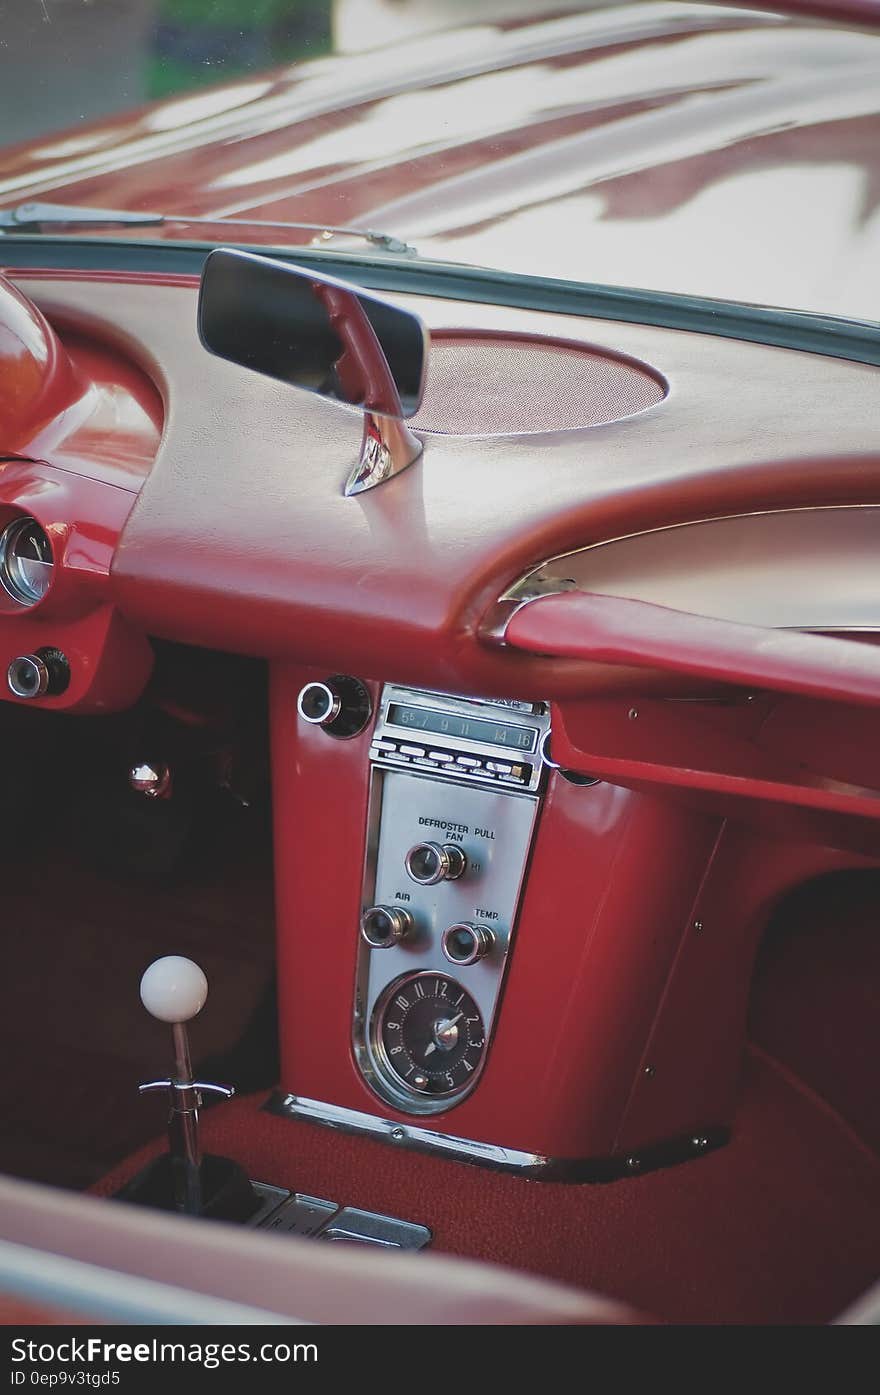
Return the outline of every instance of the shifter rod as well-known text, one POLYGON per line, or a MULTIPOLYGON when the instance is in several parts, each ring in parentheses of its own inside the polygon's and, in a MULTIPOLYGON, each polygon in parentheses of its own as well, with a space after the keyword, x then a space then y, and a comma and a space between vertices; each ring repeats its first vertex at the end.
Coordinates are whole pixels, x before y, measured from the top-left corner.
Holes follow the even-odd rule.
POLYGON ((198 1113, 204 1092, 216 1093, 229 1100, 235 1094, 232 1088, 194 1080, 186 1024, 200 1012, 207 998, 208 986, 204 971, 191 960, 180 956, 168 956, 155 961, 144 973, 140 986, 141 999, 148 1013, 172 1026, 175 1064, 173 1077, 146 1082, 139 1087, 140 1094, 167 1089, 170 1109, 168 1127, 175 1210, 198 1216, 203 1212, 202 1165, 198 1113))

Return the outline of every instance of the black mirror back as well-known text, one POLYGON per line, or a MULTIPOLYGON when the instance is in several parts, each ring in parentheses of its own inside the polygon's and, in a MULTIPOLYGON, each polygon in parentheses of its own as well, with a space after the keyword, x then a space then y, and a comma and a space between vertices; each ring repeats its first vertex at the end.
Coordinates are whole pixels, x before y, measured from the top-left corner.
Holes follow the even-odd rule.
POLYGON ((230 249, 218 249, 210 253, 203 268, 198 311, 199 336, 204 347, 220 357, 305 390, 383 416, 407 418, 415 414, 422 400, 428 345, 428 332, 418 316, 335 278, 270 258, 230 249))

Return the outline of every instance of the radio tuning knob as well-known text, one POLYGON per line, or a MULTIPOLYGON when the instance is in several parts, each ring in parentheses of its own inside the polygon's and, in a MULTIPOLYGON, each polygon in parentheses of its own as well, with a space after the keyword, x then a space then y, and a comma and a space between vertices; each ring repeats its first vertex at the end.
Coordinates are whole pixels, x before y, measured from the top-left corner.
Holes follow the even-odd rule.
POLYGON ((346 738, 356 735, 365 728, 371 716, 372 706, 369 692, 359 680, 345 675, 335 675, 323 681, 313 681, 305 685, 298 695, 297 708, 300 717, 308 724, 320 726, 332 736, 346 738))
POLYGON ((378 905, 365 910, 361 919, 361 934, 366 943, 372 948, 377 949, 390 948, 412 934, 414 923, 411 914, 405 910, 395 907, 389 907, 378 905))
POLYGON ((446 960, 458 966, 466 966, 476 963, 492 949, 495 939, 492 930, 485 926, 468 922, 461 922, 448 927, 443 933, 441 940, 441 948, 446 960))
POLYGON ((443 880, 455 880, 463 874, 467 865, 467 859, 461 848, 454 844, 440 844, 433 842, 416 843, 408 852, 405 859, 405 869, 411 879, 421 885, 434 885, 443 880))
POLYGON ((299 695, 297 705, 299 714, 307 723, 319 725, 323 727, 329 726, 339 714, 342 704, 341 696, 330 687, 328 683, 316 681, 304 686, 299 695))

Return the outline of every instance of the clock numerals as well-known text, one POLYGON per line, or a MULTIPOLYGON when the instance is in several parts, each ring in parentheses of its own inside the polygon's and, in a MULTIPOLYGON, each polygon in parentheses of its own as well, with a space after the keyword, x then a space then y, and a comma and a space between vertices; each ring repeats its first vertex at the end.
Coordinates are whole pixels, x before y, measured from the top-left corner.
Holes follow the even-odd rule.
POLYGON ((388 1083, 398 1088, 404 1086, 413 1096, 441 1098, 459 1094, 473 1084, 483 1060, 486 1046, 482 1017, 474 999, 456 980, 433 971, 422 971, 397 981, 389 987, 377 1005, 371 1029, 372 1050, 379 1072, 388 1083))

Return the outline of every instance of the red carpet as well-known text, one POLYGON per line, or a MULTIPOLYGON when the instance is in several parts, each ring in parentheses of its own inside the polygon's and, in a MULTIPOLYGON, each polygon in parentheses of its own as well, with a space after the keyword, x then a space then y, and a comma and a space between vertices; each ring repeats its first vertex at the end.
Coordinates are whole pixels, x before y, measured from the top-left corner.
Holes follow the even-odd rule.
MULTIPOLYGON (((880 899, 876 877, 831 878, 790 898, 767 932, 756 975, 742 1096, 731 1145, 696 1162, 603 1187, 530 1182, 265 1115, 260 1096, 209 1109, 204 1114, 205 1147, 241 1160, 256 1178, 428 1224, 440 1250, 492 1260, 572 1282, 673 1322, 823 1322, 834 1316, 870 1285, 880 1271, 880 1134, 875 1081, 880 1048, 880 899)), ((162 1101, 137 1099, 136 1081, 167 1068, 168 1033, 145 1015, 136 998, 139 975, 154 954, 187 952, 207 965, 212 997, 193 1034, 198 1057, 230 1050, 240 1039, 265 987, 273 959, 270 869, 264 852, 178 887, 158 885, 135 893, 62 854, 48 871, 42 861, 20 865, 6 906, 16 969, 6 978, 0 1037, 8 1061, 0 1092, 4 1123, 0 1145, 1 1169, 70 1186, 84 1186, 114 1167, 97 1188, 112 1192, 145 1156, 117 1161, 162 1128, 162 1101), (65 917, 40 892, 48 881, 65 889, 65 917)), ((272 1079, 271 1057, 266 1052, 258 1079, 272 1079)))
MULTIPOLYGON (((731 1145, 696 1162, 603 1187, 530 1182, 268 1115, 258 1109, 262 1096, 221 1105, 204 1113, 205 1149, 234 1156, 258 1179, 425 1223, 433 1229, 436 1249, 492 1260, 566 1280, 678 1323, 814 1323, 828 1321, 871 1284, 880 1268, 880 1163, 832 1113, 818 1107, 759 1054, 749 1054, 742 1103, 731 1145)), ((100 1183, 100 1192, 112 1192, 154 1150, 145 1150, 100 1183)))

